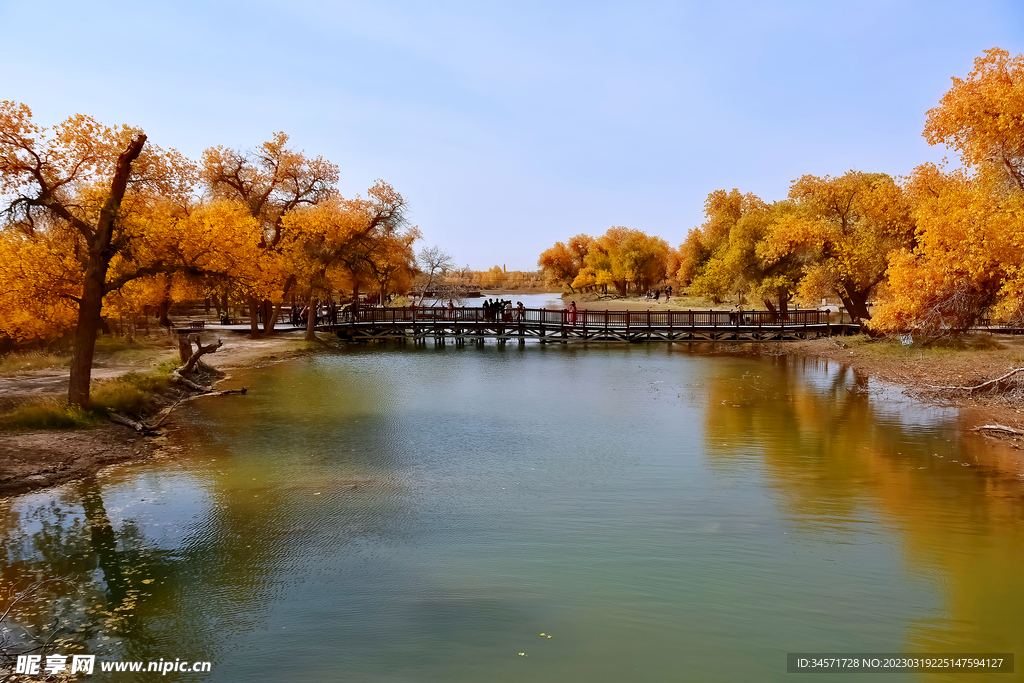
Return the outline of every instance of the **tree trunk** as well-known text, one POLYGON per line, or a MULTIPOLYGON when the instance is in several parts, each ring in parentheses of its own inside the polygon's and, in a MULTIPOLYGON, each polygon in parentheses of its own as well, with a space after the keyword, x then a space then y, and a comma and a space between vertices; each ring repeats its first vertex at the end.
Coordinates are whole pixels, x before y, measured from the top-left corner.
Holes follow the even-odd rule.
POLYGON ((97 332, 99 328, 103 294, 102 290, 106 278, 107 264, 101 255, 91 249, 80 304, 70 376, 68 400, 72 405, 88 406, 92 364, 94 355, 97 332))
POLYGON ((273 333, 275 326, 280 318, 280 314, 282 309, 283 303, 277 303, 272 305, 270 313, 269 321, 265 326, 266 333, 273 333))
POLYGON ((79 309, 75 337, 75 344, 70 374, 68 400, 72 405, 87 406, 89 401, 91 374, 97 331, 101 323, 102 302, 109 263, 114 254, 110 249, 116 217, 126 191, 132 164, 141 153, 147 138, 144 134, 139 134, 119 156, 111 185, 111 191, 100 212, 95 229, 87 238, 89 252, 79 309))
POLYGON ((260 308, 260 303, 253 295, 247 295, 247 304, 249 309, 250 319, 250 333, 252 338, 259 338, 261 335, 259 327, 259 323, 258 312, 260 308))
POLYGON ((308 313, 307 318, 306 329, 304 337, 304 341, 316 341, 315 325, 316 319, 317 303, 313 296, 313 292, 311 290, 309 297, 308 313))
POLYGON ((216 344, 211 344, 204 347, 201 343, 199 335, 188 335, 186 343, 189 348, 190 355, 186 360, 185 365, 175 370, 175 373, 182 375, 187 375, 191 373, 200 360, 203 355, 214 352, 222 346, 222 341, 218 339, 216 344), (197 347, 195 352, 191 352, 191 343, 194 341, 197 347))
POLYGON ((191 342, 187 334, 178 333, 178 341, 179 355, 180 359, 183 364, 188 362, 192 353, 191 342))
POLYGON ((871 334, 866 324, 870 319, 870 314, 867 309, 867 292, 855 292, 849 293, 837 292, 844 305, 851 316, 852 320, 858 324, 862 333, 867 334, 871 334))
POLYGON ((272 306, 270 311, 269 318, 264 317, 265 325, 265 332, 272 333, 277 323, 281 318, 281 311, 284 303, 290 295, 295 284, 296 279, 294 275, 290 275, 287 279, 284 285, 280 301, 272 306))
POLYGON ((778 320, 778 314, 777 309, 773 302, 770 299, 765 298, 761 299, 768 310, 771 314, 773 320, 778 320))
POLYGON ((269 334, 273 331, 273 325, 272 316, 274 305, 271 301, 265 299, 260 302, 261 319, 263 328, 263 332, 265 336, 269 334))
POLYGON ((173 325, 169 319, 169 310, 171 302, 170 295, 171 284, 169 276, 164 276, 164 283, 163 290, 158 312, 159 318, 159 325, 166 328, 170 328, 173 325))
POLYGON ((850 296, 850 300, 853 307, 851 311, 859 321, 865 322, 870 320, 871 316, 867 306, 867 293, 856 292, 850 296))
POLYGON ((777 293, 779 304, 779 309, 782 320, 789 320, 789 313, 788 304, 790 300, 790 296, 787 290, 783 288, 778 288, 777 293))

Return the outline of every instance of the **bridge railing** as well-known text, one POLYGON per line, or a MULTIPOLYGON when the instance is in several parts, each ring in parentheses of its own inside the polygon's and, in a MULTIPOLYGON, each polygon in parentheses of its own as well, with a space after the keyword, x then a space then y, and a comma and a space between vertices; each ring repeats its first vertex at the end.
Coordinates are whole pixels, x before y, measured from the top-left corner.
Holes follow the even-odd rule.
POLYGON ((495 311, 482 308, 396 307, 392 308, 360 308, 349 318, 349 322, 378 323, 414 323, 421 324, 458 322, 568 326, 590 328, 612 328, 651 327, 666 328, 780 325, 803 326, 829 323, 828 310, 792 310, 785 317, 770 311, 664 311, 604 311, 509 308, 502 311, 495 311))

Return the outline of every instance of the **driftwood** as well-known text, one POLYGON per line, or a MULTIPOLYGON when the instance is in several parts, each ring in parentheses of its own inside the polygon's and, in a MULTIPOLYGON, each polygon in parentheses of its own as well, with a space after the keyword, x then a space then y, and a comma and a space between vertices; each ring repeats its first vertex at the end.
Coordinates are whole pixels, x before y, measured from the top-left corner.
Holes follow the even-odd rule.
POLYGON ((222 346, 222 341, 218 339, 216 343, 205 346, 201 345, 199 334, 179 335, 179 346, 184 364, 172 371, 172 379, 176 382, 198 392, 206 393, 210 392, 212 388, 201 385, 186 377, 194 371, 197 366, 206 367, 201 361, 202 356, 214 352, 222 346), (192 351, 192 342, 196 344, 196 350, 192 351))
POLYGON ((209 397, 229 395, 243 395, 247 394, 247 388, 238 389, 217 391, 206 391, 198 393, 183 400, 188 401, 203 397, 209 397))
POLYGON ((171 376, 173 381, 195 391, 196 395, 187 398, 180 398, 171 405, 157 414, 155 422, 151 424, 108 409, 109 419, 113 422, 129 426, 139 433, 150 433, 155 432, 180 402, 199 396, 211 396, 248 393, 246 388, 214 392, 211 386, 205 386, 194 381, 186 376, 198 368, 206 368, 219 375, 224 375, 206 367, 201 360, 202 356, 214 352, 222 346, 222 340, 217 340, 216 344, 202 345, 198 334, 179 334, 179 348, 184 364, 172 371, 171 376), (192 352, 193 341, 197 348, 192 352))
POLYGON ((128 416, 113 410, 108 410, 108 416, 111 421, 131 427, 137 432, 142 433, 151 433, 156 431, 163 423, 178 404, 182 402, 183 398, 179 398, 173 404, 162 410, 156 415, 156 421, 152 423, 148 423, 143 420, 136 420, 128 416))
POLYGON ((200 387, 197 393, 191 396, 179 398, 173 404, 162 410, 156 415, 156 422, 148 423, 142 420, 137 420, 116 411, 108 409, 108 417, 113 422, 131 427, 138 433, 151 434, 157 431, 171 413, 182 402, 186 402, 201 397, 232 395, 247 395, 247 388, 218 391, 214 391, 200 387))
POLYGON ((108 417, 113 422, 131 427, 137 432, 141 433, 147 429, 143 422, 135 420, 114 410, 108 410, 108 417))
POLYGON ((927 385, 933 389, 966 391, 972 393, 977 390, 996 384, 1024 370, 1024 367, 1014 369, 1002 376, 975 386, 945 386, 927 385))
POLYGON ((210 388, 199 384, 185 377, 181 373, 181 368, 173 370, 172 375, 172 379, 176 382, 196 391, 203 393, 209 392, 210 388))
POLYGON ((197 348, 195 352, 192 352, 185 364, 175 371, 181 374, 186 375, 190 374, 203 355, 214 352, 222 346, 222 341, 218 339, 216 344, 211 344, 204 347, 200 342, 199 335, 188 335, 186 342, 190 350, 193 341, 197 348))
POLYGON ((148 431, 154 431, 160 427, 170 414, 183 399, 179 398, 170 406, 162 410, 157 414, 155 422, 148 426, 148 431))
POLYGON ((1024 435, 1024 432, 1008 426, 995 424, 991 425, 983 425, 972 428, 972 431, 996 431, 1008 433, 1016 435, 1024 435))

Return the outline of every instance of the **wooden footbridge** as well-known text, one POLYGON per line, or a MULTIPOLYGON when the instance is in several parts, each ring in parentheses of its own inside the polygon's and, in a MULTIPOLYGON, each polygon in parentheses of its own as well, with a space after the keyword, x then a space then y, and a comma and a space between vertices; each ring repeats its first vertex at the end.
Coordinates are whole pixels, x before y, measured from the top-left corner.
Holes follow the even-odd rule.
POLYGON ((495 339, 499 345, 514 340, 523 343, 529 340, 545 343, 630 343, 648 341, 751 341, 796 340, 857 332, 856 324, 830 322, 828 310, 794 310, 783 316, 767 311, 585 311, 507 308, 503 311, 481 308, 453 308, 408 307, 404 308, 362 308, 349 313, 340 322, 318 325, 318 329, 335 332, 341 338, 361 342, 394 340, 424 342, 430 337, 442 345, 449 339, 459 346, 468 340, 481 343, 486 339, 495 339))

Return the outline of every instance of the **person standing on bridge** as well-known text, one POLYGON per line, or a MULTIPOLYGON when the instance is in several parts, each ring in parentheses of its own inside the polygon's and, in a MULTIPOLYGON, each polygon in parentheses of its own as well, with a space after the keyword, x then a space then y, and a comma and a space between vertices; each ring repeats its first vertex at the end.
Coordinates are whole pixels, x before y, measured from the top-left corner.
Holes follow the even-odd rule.
POLYGON ((568 321, 570 325, 576 325, 577 308, 575 301, 572 301, 568 310, 568 321))

